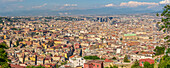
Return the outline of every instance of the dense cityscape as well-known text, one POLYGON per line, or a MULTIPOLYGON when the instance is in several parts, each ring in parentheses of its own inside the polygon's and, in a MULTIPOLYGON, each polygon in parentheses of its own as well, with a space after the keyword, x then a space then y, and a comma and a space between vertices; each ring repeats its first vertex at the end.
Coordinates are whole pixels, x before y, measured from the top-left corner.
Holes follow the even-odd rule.
POLYGON ((41 17, 43 16, 35 17, 1 17, 0 20, 1 24, 0 25, 1 29, 0 32, 1 44, 4 43, 10 48, 4 50, 8 53, 7 58, 10 59, 10 63, 9 63, 12 68, 24 68, 34 66, 40 66, 54 68, 108 68, 112 66, 127 68, 131 68, 136 61, 138 61, 140 67, 144 67, 143 62, 149 62, 150 66, 158 66, 161 58, 167 51, 163 52, 169 46, 164 44, 166 40, 163 38, 170 34, 159 30, 160 25, 156 23, 162 20, 155 15, 151 14, 135 14, 133 15, 124 15, 102 16, 69 16, 66 17, 62 16, 51 16, 41 17), (160 49, 162 46, 166 47, 161 49, 162 51, 157 52, 156 48, 160 49))
POLYGON ((0 51, 0 68, 170 68, 170 0, 0 0, 0 51))

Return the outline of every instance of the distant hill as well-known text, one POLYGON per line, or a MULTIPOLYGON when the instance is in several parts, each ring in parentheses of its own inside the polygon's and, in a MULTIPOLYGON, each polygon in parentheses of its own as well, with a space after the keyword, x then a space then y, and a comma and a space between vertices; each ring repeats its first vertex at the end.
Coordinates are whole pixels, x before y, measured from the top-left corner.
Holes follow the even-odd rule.
POLYGON ((33 10, 21 11, 5 12, 0 12, 0 16, 58 16, 73 15, 108 15, 123 14, 129 14, 144 13, 153 13, 162 12, 159 10, 148 9, 144 9, 128 8, 124 8, 108 7, 104 7, 102 8, 91 9, 81 10, 69 10, 61 11, 45 10, 33 10))

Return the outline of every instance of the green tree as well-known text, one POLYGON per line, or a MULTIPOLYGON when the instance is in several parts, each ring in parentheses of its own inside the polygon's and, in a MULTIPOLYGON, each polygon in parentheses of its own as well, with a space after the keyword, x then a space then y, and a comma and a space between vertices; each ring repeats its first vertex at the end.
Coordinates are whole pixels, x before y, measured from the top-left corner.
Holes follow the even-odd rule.
POLYGON ((166 52, 166 53, 170 53, 170 48, 168 48, 166 52))
POLYGON ((120 38, 120 41, 124 40, 122 39, 124 38, 120 38))
POLYGON ((9 62, 10 62, 8 59, 7 54, 8 53, 4 50, 8 48, 6 44, 4 43, 0 43, 0 68, 10 68, 10 67, 8 63, 9 62))
POLYGON ((158 46, 153 50, 157 53, 154 55, 159 55, 164 54, 165 49, 166 48, 162 46, 160 47, 158 46))
POLYGON ((158 68, 157 60, 159 59, 155 59, 154 64, 154 68, 158 68))
POLYGON ((135 61, 133 65, 132 64, 131 68, 141 68, 143 67, 139 66, 139 61, 135 61))
POLYGON ((56 68, 59 68, 60 67, 57 63, 56 66, 56 68))
POLYGON ((91 59, 95 60, 100 59, 99 57, 95 56, 85 56, 84 59, 91 59))
POLYGON ((170 56, 166 55, 162 57, 158 66, 158 68, 169 68, 170 66, 170 56))
POLYGON ((117 68, 119 67, 115 65, 113 66, 110 65, 110 67, 104 67, 107 68, 117 68))
MULTIPOLYGON (((162 19, 160 23, 159 21, 158 24, 160 24, 160 30, 163 30, 165 32, 170 32, 170 5, 165 5, 167 6, 164 6, 163 10, 164 10, 161 14, 162 19)), ((161 59, 159 64, 158 67, 159 68, 169 68, 170 66, 170 56, 166 55, 164 55, 161 59)), ((168 35, 164 38, 166 41, 168 46, 169 44, 170 46, 169 41, 170 43, 170 36, 168 35)), ((170 49, 168 48, 166 53, 169 53, 170 51, 170 49)), ((156 15, 159 16, 159 14, 156 15)))
POLYGON ((11 28, 11 30, 19 30, 16 28, 11 28))
POLYGON ((46 68, 40 65, 38 66, 28 66, 25 68, 46 68))
POLYGON ((114 60, 116 60, 116 57, 111 58, 114 60))
MULTIPOLYGON (((163 17, 162 18, 161 22, 158 22, 159 25, 160 23, 160 30, 163 30, 165 32, 170 32, 170 5, 166 5, 166 7, 165 5, 163 9, 164 11, 159 15, 157 12, 157 16, 163 17)), ((169 42, 170 42, 170 36, 168 34, 164 39, 168 40, 166 41, 169 42)))
POLYGON ((17 39, 16 44, 18 47, 19 45, 19 41, 17 39))
POLYGON ((128 57, 129 56, 125 55, 124 60, 124 62, 130 62, 128 59, 128 57))
POLYGON ((144 68, 154 68, 154 64, 150 64, 149 62, 144 62, 144 68))
POLYGON ((63 65, 67 64, 67 61, 63 62, 60 64, 63 65))

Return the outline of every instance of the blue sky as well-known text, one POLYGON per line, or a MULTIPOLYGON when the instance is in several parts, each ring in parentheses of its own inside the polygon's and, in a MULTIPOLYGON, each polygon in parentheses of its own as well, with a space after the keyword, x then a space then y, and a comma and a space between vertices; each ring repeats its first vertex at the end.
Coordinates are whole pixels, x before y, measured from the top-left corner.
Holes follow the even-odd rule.
MULTIPOLYGON (((10 11, 25 10, 33 10, 37 9, 36 10, 40 9, 47 10, 65 10, 80 9, 90 9, 97 8, 106 7, 107 4, 107 7, 120 7, 121 2, 122 3, 126 3, 128 4, 128 2, 133 1, 131 2, 150 3, 158 3, 163 0, 0 0, 0 4, 1 4, 0 8, 1 12, 10 11)), ((123 6, 125 7, 129 7, 130 6, 125 6, 126 4, 123 6)), ((153 6, 157 6, 155 5, 150 5, 153 6)), ((143 7, 145 5, 144 3, 143 7)), ((147 3, 146 5, 148 5, 147 3)))
POLYGON ((108 7, 119 8, 133 8, 141 10, 145 9, 145 10, 149 9, 158 10, 162 9, 162 3, 163 5, 168 4, 170 4, 170 0, 0 0, 0 6, 1 4, 0 9, 1 11, 0 12, 14 12, 23 11, 38 10, 42 11, 44 10, 49 11, 47 10, 53 11, 57 11, 78 10, 95 9, 108 7))

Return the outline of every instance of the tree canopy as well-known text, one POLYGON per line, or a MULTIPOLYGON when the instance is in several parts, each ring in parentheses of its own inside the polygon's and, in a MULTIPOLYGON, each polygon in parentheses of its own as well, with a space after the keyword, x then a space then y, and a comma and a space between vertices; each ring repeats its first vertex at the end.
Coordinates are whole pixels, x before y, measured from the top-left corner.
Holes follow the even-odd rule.
POLYGON ((37 66, 28 66, 25 68, 46 68, 41 65, 37 66))
POLYGON ((159 55, 164 54, 165 48, 166 47, 160 46, 162 47, 157 46, 154 50, 156 52, 155 55, 159 55))
MULTIPOLYGON (((164 32, 168 32, 169 34, 170 30, 170 5, 166 5, 165 7, 164 5, 163 12, 159 15, 158 13, 157 16, 160 16, 162 18, 161 22, 158 22, 159 25, 160 23, 160 30, 163 30, 164 32)), ((168 34, 164 39, 168 40, 166 41, 169 42, 170 42, 170 36, 168 34)))
POLYGON ((166 52, 166 53, 170 53, 170 48, 168 48, 166 52))
POLYGON ((128 57, 129 56, 125 55, 124 60, 124 62, 130 62, 128 59, 128 57))
POLYGON ((131 68, 141 68, 143 67, 139 66, 139 61, 135 61, 133 65, 132 64, 131 68))
POLYGON ((160 68, 166 68, 170 67, 170 56, 166 55, 162 57, 158 66, 160 68))
POLYGON ((154 64, 150 64, 149 62, 144 62, 144 68, 154 68, 154 64))
POLYGON ((105 67, 106 68, 118 68, 118 66, 117 66, 113 65, 115 66, 105 67))
MULTIPOLYGON (((160 30, 162 30, 167 33, 169 33, 170 31, 170 5, 165 5, 167 6, 164 6, 163 10, 164 10, 161 14, 162 19, 160 23, 159 21, 158 24, 162 24, 160 26, 160 30)), ((166 55, 164 55, 161 59, 159 64, 158 67, 159 68, 169 68, 170 66, 170 56, 166 55)), ((156 54, 156 55, 160 55, 160 54, 164 53, 165 48, 163 48, 157 47, 154 51, 158 52, 156 54)), ((169 45, 170 40, 170 36, 168 35, 164 38, 168 44, 169 46, 170 44, 169 45)), ((170 53, 170 48, 168 48, 166 53, 170 53)), ((156 15, 159 16, 159 14, 156 15)))
POLYGON ((105 58, 100 58, 97 56, 84 56, 84 59, 95 60, 105 60, 105 58))
POLYGON ((6 44, 4 43, 0 43, 0 68, 10 68, 10 67, 8 63, 9 61, 7 56, 7 52, 4 50, 8 48, 6 44))

